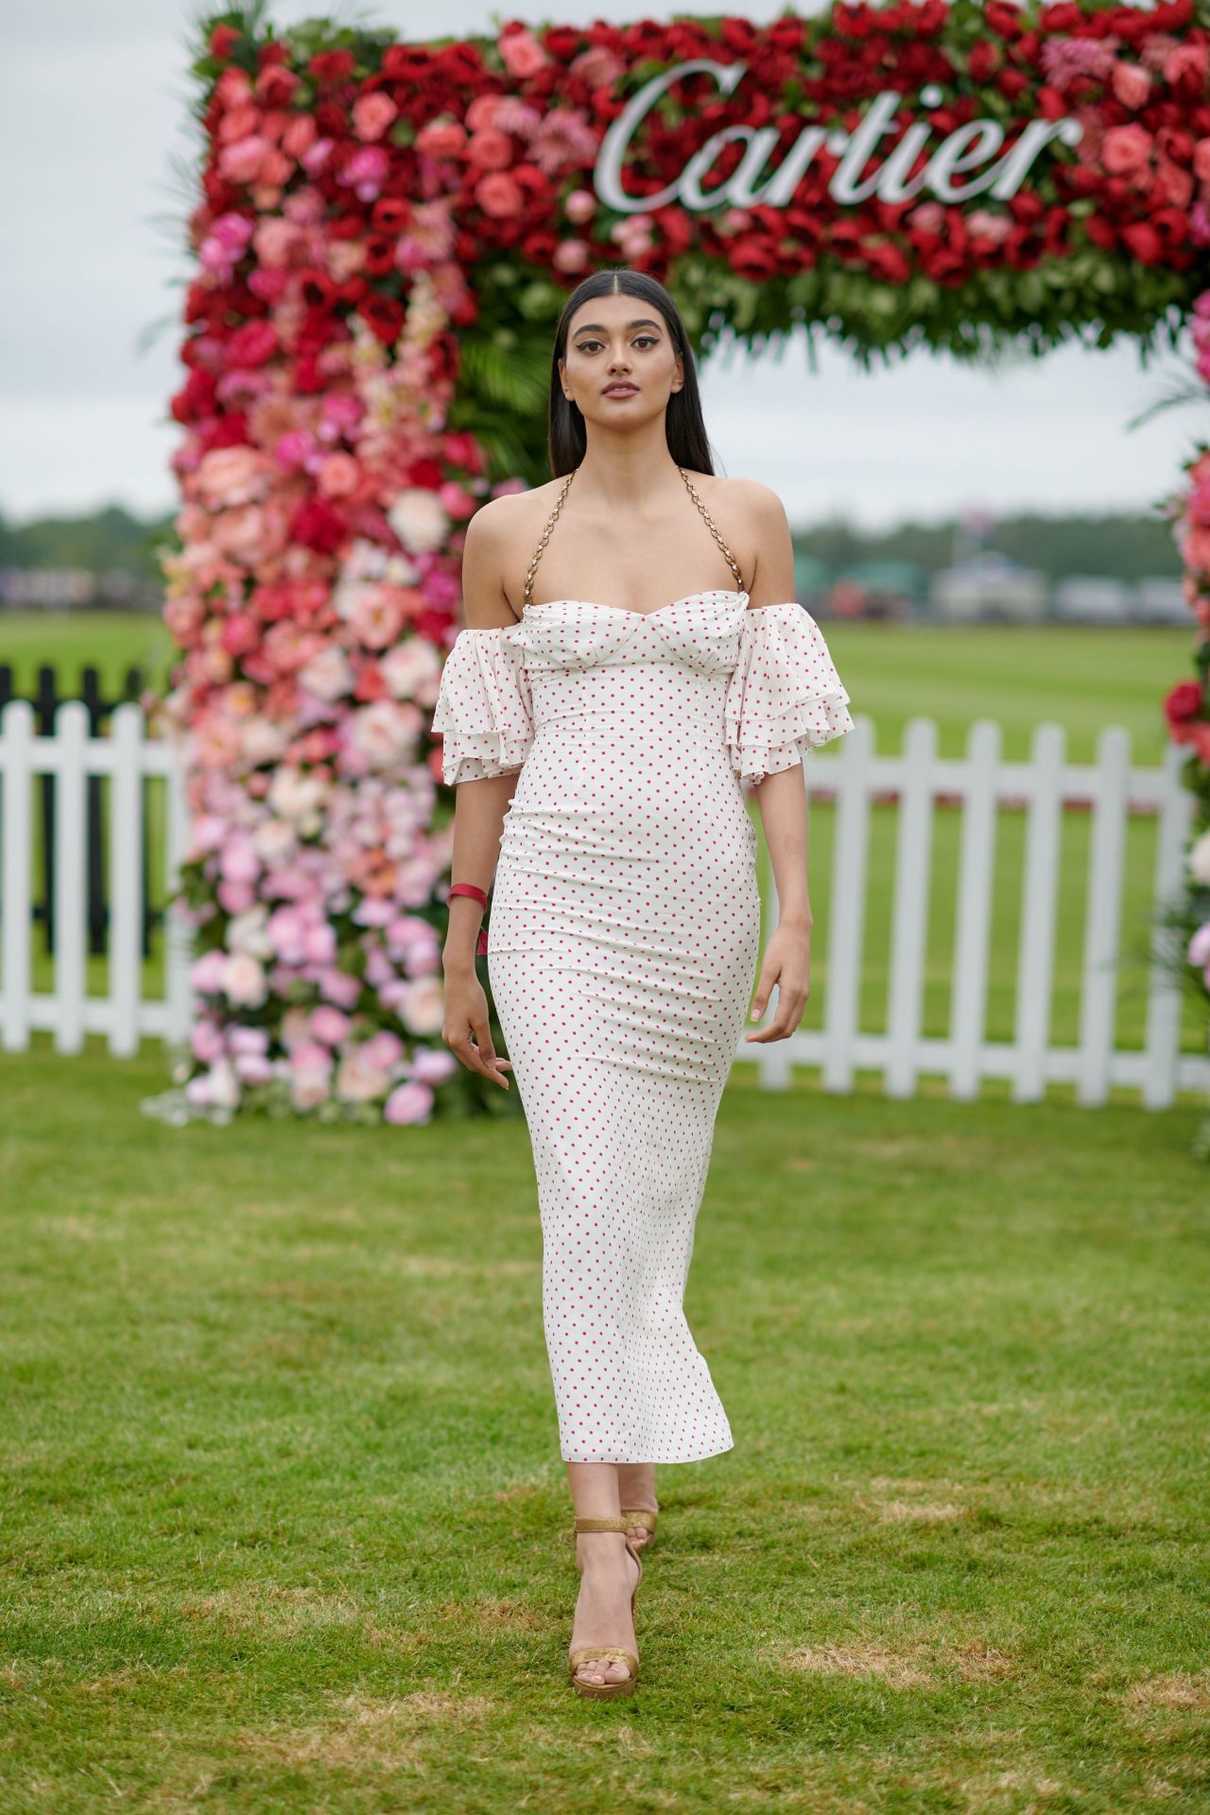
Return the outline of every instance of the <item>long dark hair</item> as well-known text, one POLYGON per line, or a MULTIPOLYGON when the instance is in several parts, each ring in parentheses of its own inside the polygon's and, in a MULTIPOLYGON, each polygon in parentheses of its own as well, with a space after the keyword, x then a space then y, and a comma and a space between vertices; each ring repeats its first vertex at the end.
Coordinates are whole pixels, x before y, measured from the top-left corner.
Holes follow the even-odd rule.
POLYGON ((713 474, 714 469, 704 423, 693 352, 680 314, 666 287, 647 274, 625 266, 605 268, 585 278, 569 296, 558 321, 553 348, 548 410, 548 455, 552 478, 563 477, 581 465, 587 446, 586 428, 580 408, 564 395, 558 361, 565 357, 570 321, 581 304, 605 294, 630 294, 663 315, 675 350, 684 363, 682 388, 670 395, 666 410, 666 440, 675 462, 691 471, 713 474))

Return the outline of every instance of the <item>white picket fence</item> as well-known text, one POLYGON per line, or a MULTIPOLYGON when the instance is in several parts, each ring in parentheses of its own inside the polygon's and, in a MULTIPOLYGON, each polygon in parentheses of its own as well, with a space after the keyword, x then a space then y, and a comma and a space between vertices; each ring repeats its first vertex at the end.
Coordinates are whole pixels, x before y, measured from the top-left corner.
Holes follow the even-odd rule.
MULTIPOLYGON (((820 1067, 825 1090, 848 1092, 859 1068, 880 1070, 886 1096, 911 1097, 921 1074, 942 1074, 956 1099, 976 1097, 982 1078, 1010 1079, 1014 1101, 1038 1101, 1050 1083, 1074 1084, 1079 1104, 1102 1104, 1116 1085, 1136 1088, 1145 1107, 1166 1107, 1179 1091, 1210 1091, 1210 1056, 1180 1052, 1181 995, 1177 980, 1157 962, 1149 966, 1144 1045, 1140 1051, 1114 1045, 1127 815, 1134 808, 1158 813, 1151 912, 1181 893, 1183 846, 1192 825, 1193 797, 1179 779, 1183 752, 1169 744, 1161 767, 1131 769, 1129 732, 1118 726, 1102 730, 1094 765, 1067 763, 1063 727, 1037 725, 1027 762, 1003 761, 999 724, 982 720, 971 725, 964 758, 939 758, 935 722, 919 717, 908 723, 900 756, 876 756, 872 721, 863 715, 835 754, 814 751, 806 759, 809 792, 831 792, 836 806, 823 1026, 761 1048, 740 1042, 740 1056, 757 1053, 764 1086, 786 1088, 796 1063, 820 1067), (1027 810, 1013 1039, 994 1043, 984 1036, 997 809, 1009 803, 1027 810), (1066 802, 1088 806, 1092 819, 1085 916, 1079 1039, 1073 1047, 1053 1044, 1050 1029, 1060 867, 1060 825, 1066 802), (921 1029, 934 807, 939 795, 958 799, 963 807, 948 1035, 928 1038, 921 1029), (890 789, 899 792, 889 992, 885 1032, 862 1032, 859 1015, 871 802, 890 789)), ((775 919, 777 892, 771 876, 764 892, 775 919)), ((1151 956, 1158 959, 1164 942, 1152 931, 1151 956)))
POLYGON ((187 843, 188 827, 182 774, 170 744, 146 738, 142 708, 130 701, 114 709, 111 736, 90 737, 86 705, 67 701, 57 709, 53 736, 36 736, 33 709, 26 701, 13 701, 0 717, 0 805, 3 817, 2 866, 0 873, 0 1037, 9 1051, 27 1048, 31 1030, 51 1030, 58 1051, 79 1052, 87 1034, 104 1034, 114 1055, 134 1054, 144 1036, 179 1042, 187 1036, 191 1012, 189 927, 175 914, 167 918, 164 996, 146 1000, 142 988, 142 922, 144 777, 165 777, 167 789, 165 866, 174 877, 187 843), (110 777, 108 987, 105 997, 89 996, 86 986, 86 782, 91 775, 110 777), (55 931, 54 990, 37 994, 32 987, 32 777, 42 773, 55 776, 55 931))
MULTIPOLYGON (((811 751, 806 764, 810 796, 833 795, 835 808, 823 1026, 762 1047, 740 1039, 736 1059, 756 1062, 764 1087, 785 1089, 797 1064, 819 1068, 824 1089, 847 1092, 860 1069, 880 1070, 888 1096, 911 1096, 922 1074, 943 1074, 954 1098, 974 1098, 984 1078, 1009 1079, 1016 1101, 1038 1100, 1051 1082, 1074 1083, 1079 1103, 1101 1104, 1116 1085, 1134 1088, 1148 1108, 1167 1106, 1180 1091, 1210 1092, 1210 1057, 1180 1051, 1181 1000, 1177 980, 1157 964, 1149 973, 1144 1047, 1136 1051, 1115 1045, 1115 1005, 1120 946, 1127 814, 1134 808, 1159 814, 1151 897, 1156 905, 1179 894, 1183 846, 1192 823, 1193 799, 1179 779, 1181 752, 1170 746, 1159 768, 1131 768, 1128 732, 1105 729, 1094 765, 1068 764, 1062 727, 1038 726, 1028 762, 1002 761, 999 725, 986 720, 972 725, 964 758, 939 758, 933 720, 911 721, 900 755, 876 756, 872 721, 863 716, 835 752, 811 751), (1050 1026, 1060 860, 1060 826, 1064 803, 1086 803, 1092 815, 1079 1039, 1072 1047, 1053 1043, 1050 1026), (1028 811, 1012 1041, 990 1042, 984 1033, 997 811, 1008 804, 1028 811), (922 1015, 934 808, 942 796, 962 805, 949 1031, 944 1039, 923 1034, 922 1015), (862 1031, 859 1010, 872 803, 899 793, 889 992, 885 1032, 862 1031)), ((109 737, 89 737, 85 706, 75 701, 59 707, 53 736, 35 736, 32 708, 18 700, 0 715, 0 804, 3 838, 0 1034, 9 1051, 27 1047, 31 1030, 50 1030, 60 1052, 78 1052, 87 1033, 104 1034, 113 1053, 130 1055, 145 1036, 175 1042, 186 1038, 191 1016, 189 928, 174 914, 167 918, 164 996, 143 998, 141 944, 143 777, 164 777, 167 788, 165 884, 174 879, 189 836, 183 781, 172 746, 146 737, 141 708, 130 702, 115 709, 109 737), (110 908, 107 994, 95 998, 86 992, 85 786, 91 774, 110 777, 110 908), (54 988, 40 995, 31 988, 32 776, 57 777, 54 988)), ((776 916, 776 888, 766 874, 767 926, 776 916)))

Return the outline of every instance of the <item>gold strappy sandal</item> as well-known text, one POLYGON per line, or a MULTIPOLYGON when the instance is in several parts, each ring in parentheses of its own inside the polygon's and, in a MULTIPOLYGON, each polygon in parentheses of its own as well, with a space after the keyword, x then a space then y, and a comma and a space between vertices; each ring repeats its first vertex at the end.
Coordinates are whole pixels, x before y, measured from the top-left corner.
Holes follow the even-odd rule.
MULTIPOLYGON (((581 1696, 600 1699, 612 1699, 633 1693, 639 1672, 639 1660, 635 1653, 627 1649, 605 1645, 587 1645, 568 1650, 569 1673, 573 1688, 581 1696), (580 1666, 590 1661, 603 1661, 618 1660, 628 1665, 631 1674, 625 1678, 597 1683, 582 1680, 576 1673, 580 1666)), ((634 1620, 637 1590, 642 1577, 643 1563, 630 1537, 625 1518, 576 1517, 574 1529, 576 1533, 593 1531, 616 1530, 626 1533, 626 1548, 638 1564, 639 1572, 631 1597, 631 1615, 634 1620)))
POLYGON ((621 1516, 626 1520, 629 1532, 641 1525, 649 1534, 640 1547, 644 1550, 649 1550, 654 1540, 658 1509, 644 1506, 634 1506, 621 1508, 621 1516))

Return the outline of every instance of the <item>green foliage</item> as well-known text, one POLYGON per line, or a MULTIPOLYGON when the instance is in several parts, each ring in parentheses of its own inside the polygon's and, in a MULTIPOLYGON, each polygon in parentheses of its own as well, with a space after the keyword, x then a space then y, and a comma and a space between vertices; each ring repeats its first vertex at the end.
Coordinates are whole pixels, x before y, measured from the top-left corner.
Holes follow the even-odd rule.
MULTIPOLYGON (((1057 581, 1072 574, 1103 575, 1129 582, 1157 576, 1179 577, 1182 567, 1170 526, 1156 515, 1139 512, 1073 513, 1012 512, 998 517, 988 537, 989 546, 1057 581)), ((795 545, 834 569, 875 560, 906 561, 932 573, 952 563, 958 519, 924 523, 908 519, 886 530, 868 531, 836 517, 796 532, 795 545)))
POLYGON ((546 408, 550 363, 549 331, 537 334, 497 323, 480 331, 464 332, 460 337, 459 385, 449 412, 449 427, 472 431, 488 457, 490 474, 497 481, 522 475, 532 485, 546 477, 546 408))
POLYGON ((123 506, 114 503, 89 513, 60 513, 30 518, 18 524, 0 515, 0 565, 27 568, 76 567, 96 573, 120 567, 158 582, 161 577, 155 549, 170 527, 172 517, 140 518, 123 506))

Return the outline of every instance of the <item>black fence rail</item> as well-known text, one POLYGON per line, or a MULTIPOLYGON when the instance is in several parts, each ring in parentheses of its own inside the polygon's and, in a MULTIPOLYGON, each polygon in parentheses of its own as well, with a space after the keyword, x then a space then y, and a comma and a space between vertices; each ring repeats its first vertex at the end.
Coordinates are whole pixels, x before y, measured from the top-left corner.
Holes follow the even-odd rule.
MULTIPOLYGON (((164 693, 170 685, 166 675, 148 675, 140 666, 127 666, 117 693, 108 693, 94 664, 81 667, 78 687, 65 687, 55 665, 39 665, 32 693, 16 687, 12 665, 0 662, 0 713, 12 700, 24 700, 34 708, 36 735, 53 736, 58 706, 69 701, 82 701, 87 711, 90 737, 106 735, 113 712, 124 702, 137 701, 149 686, 164 693)), ((89 955, 103 955, 107 949, 109 923, 108 880, 108 817, 102 777, 93 775, 86 782, 87 931, 89 955)), ((34 813, 41 826, 39 865, 34 881, 33 921, 42 928, 45 952, 55 953, 55 887, 56 777, 44 774, 36 777, 34 813)), ((151 872, 147 814, 142 815, 142 955, 150 957, 153 936, 164 920, 164 911, 150 897, 151 872)))

